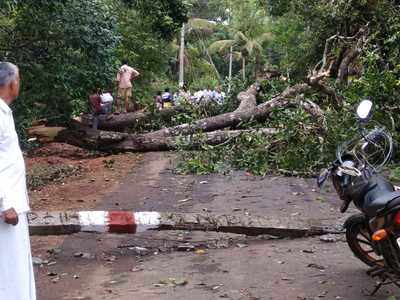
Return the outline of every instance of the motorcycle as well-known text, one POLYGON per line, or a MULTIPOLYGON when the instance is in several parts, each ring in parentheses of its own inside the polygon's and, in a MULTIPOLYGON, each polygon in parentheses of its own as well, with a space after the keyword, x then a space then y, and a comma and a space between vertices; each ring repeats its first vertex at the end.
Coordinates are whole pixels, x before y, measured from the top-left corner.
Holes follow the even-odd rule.
POLYGON ((318 179, 318 184, 321 188, 325 181, 330 178, 338 195, 343 202, 340 209, 342 213, 346 212, 352 202, 360 212, 347 219, 344 226, 347 243, 354 255, 371 268, 367 273, 373 277, 381 279, 372 293, 373 296, 383 285, 394 284, 400 288, 400 191, 380 174, 383 168, 391 159, 393 152, 393 139, 386 129, 378 124, 371 129, 366 129, 371 123, 373 104, 370 100, 363 100, 357 108, 358 130, 356 137, 338 147, 335 160, 330 167, 322 172, 318 179))

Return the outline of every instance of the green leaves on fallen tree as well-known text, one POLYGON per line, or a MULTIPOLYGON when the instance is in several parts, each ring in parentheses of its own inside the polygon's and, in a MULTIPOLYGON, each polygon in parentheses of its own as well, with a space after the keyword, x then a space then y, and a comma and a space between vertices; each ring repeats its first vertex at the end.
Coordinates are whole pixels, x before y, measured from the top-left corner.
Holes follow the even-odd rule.
MULTIPOLYGON (((339 113, 333 110, 326 113, 327 127, 327 132, 321 133, 319 127, 308 113, 299 108, 297 109, 283 109, 275 110, 271 115, 269 121, 263 124, 257 123, 242 124, 240 128, 253 129, 257 127, 275 128, 279 131, 273 136, 266 136, 260 133, 245 133, 228 141, 222 145, 214 146, 203 144, 200 151, 192 152, 187 151, 184 143, 180 144, 179 159, 177 167, 178 172, 187 173, 205 174, 215 172, 227 172, 232 169, 244 170, 256 175, 264 175, 268 173, 281 172, 288 174, 312 175, 328 165, 334 158, 337 145, 351 136, 356 131, 351 129, 354 124, 353 114, 349 111, 345 110, 339 113), (344 126, 335 126, 339 123, 344 126)), ((201 141, 202 134, 199 134, 195 137, 201 141)))

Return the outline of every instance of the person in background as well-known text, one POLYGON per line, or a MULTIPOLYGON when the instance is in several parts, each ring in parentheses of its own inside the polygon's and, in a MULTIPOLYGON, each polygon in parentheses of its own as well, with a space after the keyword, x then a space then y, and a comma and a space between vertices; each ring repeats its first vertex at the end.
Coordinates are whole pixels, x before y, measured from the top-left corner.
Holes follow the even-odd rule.
POLYGON ((196 104, 197 105, 201 103, 205 97, 204 90, 197 90, 199 91, 195 92, 192 98, 193 100, 193 104, 196 104))
POLYGON ((162 95, 163 104, 163 108, 171 108, 173 105, 173 95, 171 93, 169 88, 166 88, 163 94, 162 95))
POLYGON ((160 91, 158 91, 156 96, 155 97, 155 103, 156 109, 160 111, 161 110, 163 109, 163 105, 162 92, 160 91))
POLYGON ((180 95, 179 91, 177 91, 173 93, 173 98, 172 96, 173 101, 173 105, 178 105, 180 101, 180 95))
POLYGON ((213 100, 214 93, 212 92, 214 92, 209 85, 207 88, 206 94, 207 92, 207 96, 210 102, 211 101, 213 100))
POLYGON ((112 106, 114 99, 111 91, 104 91, 104 92, 100 94, 101 106, 101 110, 103 114, 109 115, 112 111, 112 106))
POLYGON ((203 102, 202 100, 203 104, 204 104, 208 103, 212 101, 213 94, 211 88, 208 86, 207 88, 203 90, 203 102))
POLYGON ((185 84, 184 86, 180 88, 178 92, 176 93, 176 97, 174 97, 174 103, 176 107, 185 103, 190 103, 191 99, 191 95, 189 90, 188 92, 187 86, 185 84))
MULTIPOLYGON (((116 80, 118 84, 118 94, 116 103, 117 107, 115 111, 120 112, 120 102, 122 98, 124 100, 125 108, 125 112, 129 112, 129 105, 131 101, 132 97, 132 80, 141 75, 138 71, 128 65, 128 62, 125 58, 122 62, 124 64, 120 68, 117 74, 116 80)), ((134 101, 133 103, 134 107, 135 105, 134 101)))
POLYGON ((92 116, 92 128, 96 130, 98 129, 99 120, 101 116, 106 116, 106 117, 110 115, 112 111, 112 108, 113 98, 110 92, 103 92, 98 88, 96 88, 93 93, 89 96, 89 100, 92 116))
POLYGON ((99 117, 99 116, 101 113, 102 109, 101 104, 100 90, 101 89, 97 88, 89 95, 89 100, 90 108, 92 116, 92 128, 96 130, 98 129, 99 117))
POLYGON ((224 102, 226 96, 224 92, 222 91, 220 87, 216 87, 215 91, 214 92, 214 97, 213 97, 215 102, 220 105, 222 105, 224 102))
POLYGON ((186 85, 184 85, 180 90, 180 96, 188 101, 189 101, 191 97, 191 93, 188 89, 186 85))
POLYGON ((36 294, 31 252, 27 214, 30 209, 26 183, 26 176, 25 165, 14 123, 13 114, 10 106, 19 95, 20 80, 18 67, 8 62, 0 62, 0 300, 36 300, 36 294))

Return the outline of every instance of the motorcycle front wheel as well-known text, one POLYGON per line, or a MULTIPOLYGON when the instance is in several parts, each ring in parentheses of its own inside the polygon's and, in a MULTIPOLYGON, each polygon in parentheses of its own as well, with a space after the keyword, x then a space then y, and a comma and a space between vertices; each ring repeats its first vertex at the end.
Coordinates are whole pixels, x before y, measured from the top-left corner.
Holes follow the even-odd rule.
POLYGON ((355 256, 370 267, 379 266, 383 266, 384 262, 383 258, 375 253, 372 242, 371 236, 365 216, 361 214, 350 217, 346 222, 346 238, 348 245, 355 256))

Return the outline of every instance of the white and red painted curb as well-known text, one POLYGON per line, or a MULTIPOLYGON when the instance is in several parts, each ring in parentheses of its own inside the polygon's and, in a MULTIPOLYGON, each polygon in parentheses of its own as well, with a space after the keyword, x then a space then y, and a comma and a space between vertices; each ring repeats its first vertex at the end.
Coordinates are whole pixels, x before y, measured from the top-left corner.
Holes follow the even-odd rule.
POLYGON ((115 233, 133 233, 142 232, 153 229, 157 229, 161 223, 161 215, 157 212, 141 212, 119 211, 82 211, 78 213, 80 229, 83 232, 115 233))
POLYGON ((209 231, 236 233, 251 235, 267 234, 286 237, 296 237, 326 234, 334 231, 326 227, 311 227, 303 222, 299 222, 289 218, 285 218, 279 219, 271 217, 267 217, 228 215, 211 215, 208 213, 179 213, 155 212, 111 211, 55 211, 51 212, 45 211, 38 211, 28 213, 29 226, 31 235, 67 235, 81 232, 98 233, 107 233, 130 234, 138 233, 150 230, 186 230, 209 231))

